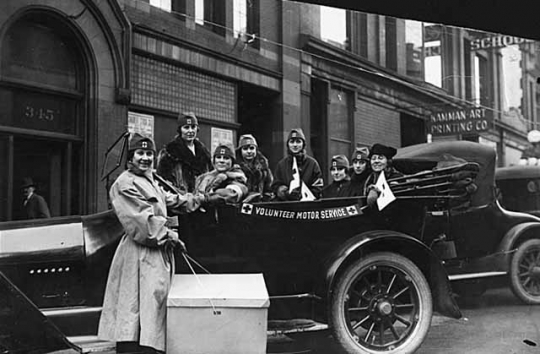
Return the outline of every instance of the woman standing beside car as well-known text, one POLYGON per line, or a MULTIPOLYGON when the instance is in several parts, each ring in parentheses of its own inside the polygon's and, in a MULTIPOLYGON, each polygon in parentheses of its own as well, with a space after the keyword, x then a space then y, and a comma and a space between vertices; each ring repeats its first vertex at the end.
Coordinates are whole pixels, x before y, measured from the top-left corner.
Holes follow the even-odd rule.
POLYGON ((109 272, 98 333, 99 339, 117 342, 117 352, 139 352, 152 353, 165 351, 166 300, 174 271, 174 261, 173 248, 177 247, 185 251, 185 245, 179 238, 177 232, 167 227, 167 208, 188 212, 196 210, 201 204, 213 200, 204 195, 196 196, 189 194, 174 194, 164 191, 154 179, 153 164, 155 153, 155 145, 152 139, 133 133, 128 144, 128 168, 119 176, 111 187, 110 194, 113 209, 124 229, 124 234, 116 250, 109 272))

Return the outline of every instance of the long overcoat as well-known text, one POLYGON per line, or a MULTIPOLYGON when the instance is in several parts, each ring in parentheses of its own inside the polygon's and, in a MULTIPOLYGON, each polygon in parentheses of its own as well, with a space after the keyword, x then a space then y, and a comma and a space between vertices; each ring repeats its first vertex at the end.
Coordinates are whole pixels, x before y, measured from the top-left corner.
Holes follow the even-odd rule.
POLYGON ((113 208, 125 231, 113 259, 109 273, 98 333, 100 339, 111 341, 138 341, 140 345, 152 347, 161 351, 165 350, 166 302, 174 269, 174 260, 170 241, 178 235, 166 227, 167 217, 167 206, 186 211, 194 211, 200 204, 200 199, 190 194, 180 195, 165 192, 154 180, 151 174, 139 175, 128 170, 123 172, 111 187, 110 194, 113 208))

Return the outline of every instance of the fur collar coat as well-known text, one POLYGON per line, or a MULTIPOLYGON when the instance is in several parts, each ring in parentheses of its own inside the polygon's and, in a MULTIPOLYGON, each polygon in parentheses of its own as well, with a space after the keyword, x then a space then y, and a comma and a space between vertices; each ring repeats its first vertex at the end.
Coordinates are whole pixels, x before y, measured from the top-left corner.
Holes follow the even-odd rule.
POLYGON ((162 177, 171 182, 175 187, 188 192, 193 192, 195 187, 195 181, 197 177, 211 170, 212 168, 210 152, 198 139, 194 141, 195 147, 195 154, 189 149, 183 139, 178 135, 174 140, 168 143, 158 154, 157 169, 157 173, 162 177))

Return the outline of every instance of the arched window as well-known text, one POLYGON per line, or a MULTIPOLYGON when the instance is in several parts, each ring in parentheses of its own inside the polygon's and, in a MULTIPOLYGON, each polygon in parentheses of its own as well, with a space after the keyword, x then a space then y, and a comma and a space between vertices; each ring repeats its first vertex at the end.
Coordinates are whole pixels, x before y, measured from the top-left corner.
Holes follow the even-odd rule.
POLYGON ((86 62, 74 32, 66 25, 65 19, 53 13, 38 11, 28 13, 10 26, 1 39, 0 63, 0 164, 8 168, 0 170, 0 220, 24 219, 21 203, 20 181, 25 177, 31 177, 38 186, 38 193, 45 197, 53 216, 77 214, 83 212, 83 186, 85 121, 86 62))

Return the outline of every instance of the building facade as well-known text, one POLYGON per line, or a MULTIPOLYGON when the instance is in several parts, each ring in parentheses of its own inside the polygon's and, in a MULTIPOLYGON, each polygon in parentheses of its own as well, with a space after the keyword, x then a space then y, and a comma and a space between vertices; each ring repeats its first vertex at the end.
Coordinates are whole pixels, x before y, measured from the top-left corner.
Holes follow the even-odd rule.
POLYGON ((32 177, 50 205, 52 216, 77 215, 108 209, 107 186, 101 175, 114 168, 121 171, 119 145, 108 151, 126 131, 139 131, 152 136, 160 148, 176 135, 178 112, 193 111, 200 118, 199 138, 211 149, 222 141, 235 143, 241 134, 254 133, 272 168, 285 153, 285 139, 290 128, 302 127, 308 138, 308 152, 316 157, 326 172, 331 155, 343 153, 349 156, 356 145, 369 146, 376 142, 398 147, 439 139, 468 139, 491 145, 499 151, 499 165, 512 164, 527 145, 526 132, 537 127, 539 108, 536 80, 540 71, 534 43, 501 38, 486 33, 288 1, 266 0, 75 0, 70 2, 47 0, 11 0, 0 3, 0 162, 6 167, 0 171, 0 221, 19 219, 22 196, 19 186, 23 177, 32 177), (451 134, 430 134, 431 117, 483 106, 492 112, 488 127, 478 132, 451 134))

